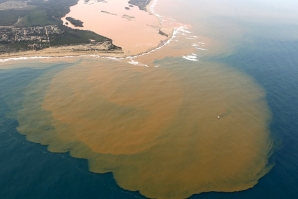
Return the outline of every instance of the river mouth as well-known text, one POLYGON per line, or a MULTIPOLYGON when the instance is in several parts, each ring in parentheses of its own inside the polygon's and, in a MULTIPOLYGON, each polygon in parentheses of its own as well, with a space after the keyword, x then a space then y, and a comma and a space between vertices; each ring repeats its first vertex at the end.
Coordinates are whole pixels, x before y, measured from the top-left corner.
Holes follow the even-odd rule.
POLYGON ((90 1, 86 3, 84 0, 79 0, 78 4, 70 8, 70 11, 62 20, 64 24, 72 28, 89 30, 112 39, 114 44, 121 47, 126 54, 130 55, 139 54, 150 50, 161 44, 163 41, 167 40, 171 33, 173 27, 163 28, 158 17, 151 13, 140 9, 136 6, 131 7, 128 3, 128 1, 119 1, 115 0, 103 1, 90 1), (70 17, 79 20, 83 23, 83 27, 76 27, 67 21, 66 17, 70 17), (163 32, 159 32, 162 28, 163 32))

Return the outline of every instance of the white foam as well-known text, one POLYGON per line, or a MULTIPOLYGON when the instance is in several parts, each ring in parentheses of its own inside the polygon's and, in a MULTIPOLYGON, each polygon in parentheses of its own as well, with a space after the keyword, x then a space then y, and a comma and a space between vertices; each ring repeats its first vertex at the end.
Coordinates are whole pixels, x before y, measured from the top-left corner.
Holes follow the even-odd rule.
POLYGON ((189 34, 193 32, 188 31, 186 27, 184 25, 180 30, 181 32, 189 34))
POLYGON ((157 47, 147 52, 132 56, 129 56, 125 58, 127 59, 132 59, 142 56, 147 55, 158 50, 167 45, 171 42, 172 42, 172 41, 181 30, 185 28, 184 26, 181 26, 177 28, 174 28, 171 38, 169 39, 168 40, 157 47))
POLYGON ((201 48, 197 47, 195 47, 195 49, 204 51, 208 51, 208 49, 201 48))
POLYGON ((109 57, 102 57, 102 58, 114 60, 120 60, 120 58, 108 56, 109 57))
POLYGON ((194 62, 198 61, 197 55, 193 53, 190 55, 183 56, 184 59, 191 61, 196 61, 194 62))
POLYGON ((134 65, 138 65, 140 63, 131 59, 131 61, 127 63, 134 65))
POLYGON ((13 61, 28 60, 44 59, 46 59, 55 58, 53 57, 38 56, 34 56, 32 57, 20 57, 10 58, 0 59, 0 62, 4 63, 3 62, 13 61))
POLYGON ((144 64, 141 63, 132 59, 129 59, 131 60, 127 63, 134 65, 142 66, 149 67, 148 65, 144 64))
POLYGON ((192 48, 193 47, 198 50, 207 51, 209 50, 207 49, 199 47, 200 46, 204 46, 204 43, 203 42, 200 42, 192 44, 192 48), (199 44, 200 45, 198 45, 198 44, 199 44))
POLYGON ((159 23, 162 24, 162 23, 164 20, 163 21, 162 16, 156 13, 155 13, 154 9, 158 2, 158 0, 153 0, 148 8, 150 13, 151 13, 156 16, 159 20, 159 23))

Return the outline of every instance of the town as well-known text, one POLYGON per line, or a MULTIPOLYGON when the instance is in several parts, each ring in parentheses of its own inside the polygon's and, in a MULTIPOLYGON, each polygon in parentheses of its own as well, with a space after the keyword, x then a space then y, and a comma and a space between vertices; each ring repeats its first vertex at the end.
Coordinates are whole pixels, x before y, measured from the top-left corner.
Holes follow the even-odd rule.
MULTIPOLYGON (((49 25, 45 26, 25 27, 0 27, 0 44, 3 44, 4 46, 14 44, 24 44, 21 46, 27 45, 27 49, 36 50, 42 49, 50 46, 52 36, 56 35, 56 36, 61 34, 64 32, 56 25, 49 25)), ((0 49, 0 53, 2 51, 6 52, 7 50, 0 49)))

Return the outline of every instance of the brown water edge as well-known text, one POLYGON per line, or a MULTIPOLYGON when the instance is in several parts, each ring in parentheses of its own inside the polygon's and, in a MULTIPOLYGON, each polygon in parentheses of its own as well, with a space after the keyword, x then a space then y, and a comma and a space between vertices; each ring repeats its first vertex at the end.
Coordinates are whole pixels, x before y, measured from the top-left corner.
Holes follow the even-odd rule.
POLYGON ((228 192, 244 190, 255 185, 260 177, 267 173, 271 167, 268 163, 272 142, 267 128, 270 117, 270 112, 264 99, 265 93, 247 76, 218 63, 200 63, 200 67, 190 70, 184 70, 170 65, 157 68, 148 68, 130 65, 123 62, 107 60, 85 60, 56 74, 45 74, 33 82, 25 92, 25 99, 23 103, 23 109, 18 112, 17 118, 20 125, 18 131, 26 135, 28 140, 42 144, 49 145, 48 149, 53 152, 64 152, 69 151, 73 157, 84 158, 88 159, 90 170, 97 173, 113 172, 116 181, 122 188, 130 190, 138 190, 144 195, 151 198, 185 198, 197 193, 212 191, 221 191, 228 192), (217 119, 217 115, 221 115, 221 119, 217 119))
POLYGON ((78 56, 74 56, 48 57, 42 56, 38 57, 16 57, 6 58, 9 60, 2 62, 0 60, 0 69, 2 70, 6 70, 22 68, 40 69, 44 69, 50 67, 55 63, 61 63, 65 64, 67 63, 72 64, 76 62, 80 61, 81 58, 78 56))

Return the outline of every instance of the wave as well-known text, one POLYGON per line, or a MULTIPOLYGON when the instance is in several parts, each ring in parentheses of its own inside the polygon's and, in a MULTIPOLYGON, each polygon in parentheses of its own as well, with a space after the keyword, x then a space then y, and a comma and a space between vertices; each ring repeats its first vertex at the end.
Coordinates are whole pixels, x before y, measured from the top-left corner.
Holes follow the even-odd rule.
POLYGON ((208 49, 201 48, 199 47, 195 47, 195 49, 204 51, 208 51, 208 49))
POLYGON ((198 61, 197 55, 193 53, 190 55, 183 56, 183 58, 190 61, 194 61, 194 62, 198 61))
POLYGON ((4 63, 3 62, 13 61, 28 60, 44 59, 48 59, 53 58, 55 57, 41 56, 33 56, 31 57, 16 57, 10 58, 0 59, 0 62, 4 63))

